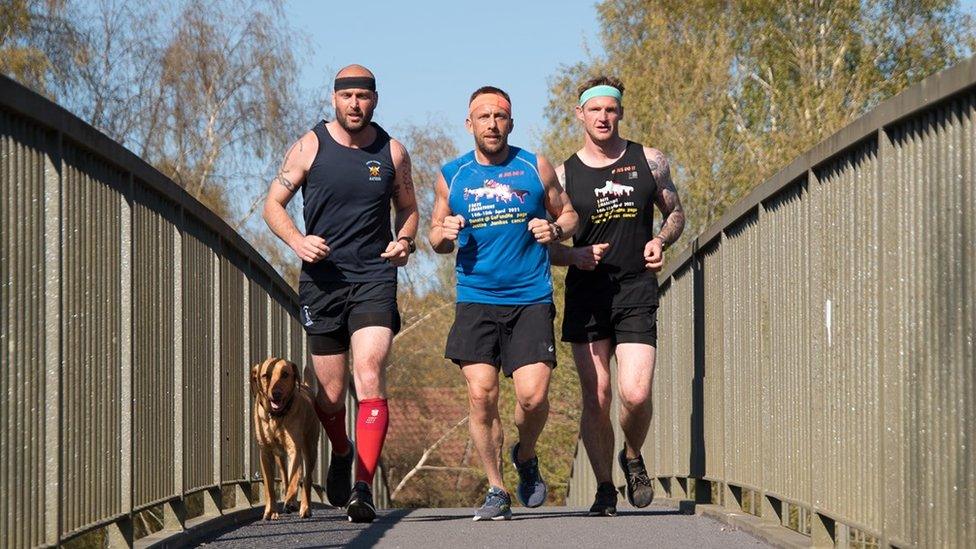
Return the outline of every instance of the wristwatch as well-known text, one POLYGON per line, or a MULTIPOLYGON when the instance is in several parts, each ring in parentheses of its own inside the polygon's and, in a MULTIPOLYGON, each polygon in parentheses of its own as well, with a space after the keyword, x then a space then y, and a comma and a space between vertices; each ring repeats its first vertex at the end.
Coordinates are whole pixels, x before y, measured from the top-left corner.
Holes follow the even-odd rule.
POLYGON ((563 230, 561 226, 554 222, 551 222, 551 231, 553 234, 553 239, 558 241, 563 235, 563 230))
POLYGON ((402 236, 397 239, 398 241, 403 240, 407 242, 408 248, 408 253, 412 254, 416 251, 416 247, 414 239, 408 236, 402 236))

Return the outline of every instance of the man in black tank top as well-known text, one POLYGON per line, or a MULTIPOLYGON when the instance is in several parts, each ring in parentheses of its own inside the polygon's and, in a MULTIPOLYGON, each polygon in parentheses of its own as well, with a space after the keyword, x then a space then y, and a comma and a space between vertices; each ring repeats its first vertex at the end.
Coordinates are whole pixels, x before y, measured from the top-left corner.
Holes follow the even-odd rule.
POLYGON ((571 342, 582 390, 581 436, 599 485, 590 515, 616 515, 616 491, 611 479, 614 442, 610 419, 610 354, 615 354, 617 362, 617 386, 621 401, 619 417, 625 440, 617 457, 627 483, 627 496, 633 506, 644 507, 650 503, 654 492, 640 453, 651 421, 651 393, 657 341, 656 315, 658 304, 656 273, 663 267, 663 250, 678 239, 684 227, 684 214, 670 175, 668 160, 660 151, 620 138, 618 125, 623 116, 622 95, 624 90, 621 81, 606 76, 588 80, 580 89, 576 115, 585 128, 584 147, 555 169, 578 213, 579 227, 571 247, 550 245, 552 264, 569 266, 566 282, 563 340, 571 342), (653 208, 656 203, 664 218, 659 233, 653 234, 653 208))
POLYGON ((334 506, 345 506, 350 521, 370 522, 376 517, 370 488, 386 434, 388 422, 384 367, 393 339, 401 324, 396 301, 397 267, 404 266, 413 250, 418 221, 409 157, 405 148, 371 120, 378 98, 373 74, 363 66, 351 65, 337 73, 332 100, 337 120, 319 123, 296 142, 285 156, 281 170, 270 185, 263 216, 274 233, 293 249, 302 262, 299 293, 300 317, 307 333, 308 346, 319 387, 315 408, 332 446, 326 494, 334 506), (346 355, 351 346, 358 405, 355 452, 345 430, 345 401, 347 381, 346 355), (303 212, 306 234, 301 234, 285 208, 300 187, 304 198, 303 212), (356 456, 356 483, 351 487, 351 467, 356 456), (390 203, 395 207, 395 225, 391 228, 390 203))

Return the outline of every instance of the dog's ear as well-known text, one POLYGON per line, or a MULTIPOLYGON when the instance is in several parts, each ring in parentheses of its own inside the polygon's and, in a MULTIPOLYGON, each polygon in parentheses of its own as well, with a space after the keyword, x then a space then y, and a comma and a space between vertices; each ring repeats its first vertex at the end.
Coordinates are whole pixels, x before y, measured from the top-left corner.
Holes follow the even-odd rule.
POLYGON ((254 365, 251 369, 250 374, 250 382, 251 394, 253 395, 258 393, 258 383, 261 370, 263 363, 259 363, 254 365))
POLYGON ((301 383, 302 379, 300 370, 295 362, 287 361, 292 371, 295 380, 295 384, 298 385, 301 383))

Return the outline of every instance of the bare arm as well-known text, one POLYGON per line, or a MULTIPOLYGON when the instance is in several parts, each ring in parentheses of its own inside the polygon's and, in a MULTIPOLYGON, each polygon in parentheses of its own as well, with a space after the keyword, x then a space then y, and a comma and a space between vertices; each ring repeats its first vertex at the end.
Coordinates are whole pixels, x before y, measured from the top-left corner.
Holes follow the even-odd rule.
POLYGON ((459 215, 453 215, 449 205, 449 190, 443 175, 439 173, 435 188, 435 203, 433 209, 428 239, 433 250, 438 253, 444 254, 452 252, 454 248, 454 242, 457 238, 460 229, 464 223, 463 217, 459 215))
POLYGON ((294 250, 303 261, 316 262, 327 256, 329 252, 328 246, 322 238, 312 235, 306 236, 301 233, 286 210, 287 205, 304 182, 312 162, 318 149, 318 140, 313 132, 308 132, 294 143, 285 155, 279 172, 271 181, 263 209, 263 217, 273 233, 294 250))
POLYGON ((663 250, 678 240, 684 228, 685 222, 685 216, 676 190, 671 178, 670 167, 666 156, 660 151, 654 148, 644 147, 644 154, 657 184, 657 193, 655 197, 655 202, 662 213, 664 217, 661 229, 658 234, 647 243, 644 251, 646 267, 655 272, 660 270, 663 265, 663 250))
POLYGON ((388 245, 385 252, 380 256, 390 260, 395 266, 402 266, 406 264, 409 256, 409 247, 404 239, 415 240, 419 219, 412 178, 410 157, 404 146, 394 139, 391 143, 391 154, 395 169, 395 175, 392 199, 395 210, 395 227, 396 239, 388 245))
POLYGON ((578 226, 578 216, 570 201, 569 197, 559 180, 556 172, 548 161, 543 156, 537 156, 539 175, 546 192, 545 205, 548 212, 555 221, 551 222, 536 219, 530 220, 529 227, 538 242, 542 244, 564 240, 572 236, 578 226))
POLYGON ((644 147, 645 155, 657 183, 657 192, 655 201, 664 218, 661 229, 656 237, 660 239, 665 249, 678 240, 682 233, 685 225, 685 215, 678 194, 671 177, 670 166, 666 157, 660 150, 644 147))

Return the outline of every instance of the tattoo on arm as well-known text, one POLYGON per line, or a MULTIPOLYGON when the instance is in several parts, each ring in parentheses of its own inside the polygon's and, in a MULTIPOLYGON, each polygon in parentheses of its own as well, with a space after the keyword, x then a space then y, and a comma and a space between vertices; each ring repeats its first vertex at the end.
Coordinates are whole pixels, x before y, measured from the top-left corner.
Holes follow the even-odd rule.
POLYGON ((291 192, 295 192, 298 186, 291 182, 285 177, 284 172, 280 172, 272 181, 280 184, 291 192))
POLYGON ((293 144, 286 153, 279 172, 272 181, 281 185, 291 192, 296 192, 298 185, 290 181, 285 175, 289 173, 290 169, 288 168, 291 156, 297 147, 299 152, 303 151, 303 141, 301 138, 293 144))
POLYGON ((657 236, 668 247, 678 240, 684 228, 685 222, 685 215, 677 191, 671 178, 670 167, 667 159, 661 151, 653 150, 652 154, 648 156, 647 161, 657 184, 657 191, 656 202, 664 217, 661 229, 657 236))

